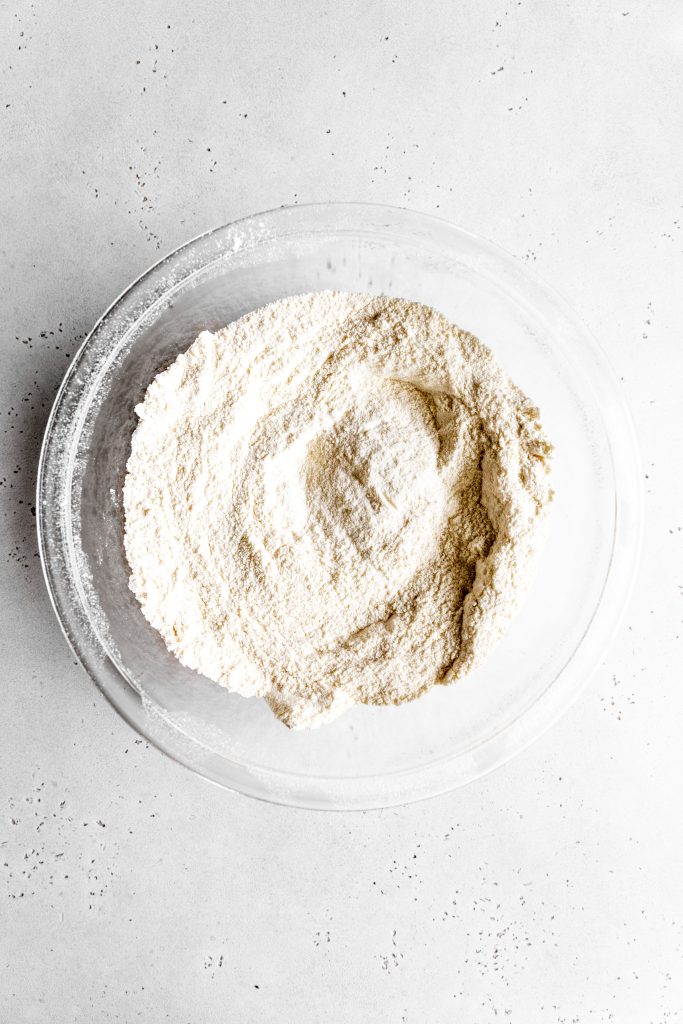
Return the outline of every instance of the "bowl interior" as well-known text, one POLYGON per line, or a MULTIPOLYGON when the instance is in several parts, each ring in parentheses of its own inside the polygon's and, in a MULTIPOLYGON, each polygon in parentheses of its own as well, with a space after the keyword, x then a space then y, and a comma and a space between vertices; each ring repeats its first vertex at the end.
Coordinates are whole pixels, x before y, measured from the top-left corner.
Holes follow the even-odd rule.
MULTIPOLYGON (((613 561, 618 485, 603 408, 612 401, 573 320, 509 258, 466 234, 430 219, 398 220, 368 213, 346 218, 300 213, 298 217, 253 221, 204 236, 143 277, 99 325, 72 370, 45 455, 48 502, 64 502, 59 516, 53 507, 43 512, 44 558, 61 558, 60 571, 68 576, 69 601, 80 607, 64 626, 79 654, 116 705, 128 700, 127 716, 138 728, 209 777, 254 794, 314 806, 369 806, 429 794, 481 773, 522 745, 517 722, 534 716, 540 703, 567 673, 593 621, 613 561), (316 731, 289 732, 259 700, 235 696, 180 665, 146 621, 128 586, 129 571, 123 550, 122 488, 137 404, 152 378, 205 329, 217 329, 248 311, 284 296, 327 288, 403 296, 432 305, 487 344, 515 382, 536 402, 555 450, 553 464, 554 501, 548 533, 535 576, 508 633, 485 664, 456 686, 435 689, 418 701, 393 709, 358 708, 316 731)), ((63 622, 69 615, 58 592, 55 599, 63 622)))

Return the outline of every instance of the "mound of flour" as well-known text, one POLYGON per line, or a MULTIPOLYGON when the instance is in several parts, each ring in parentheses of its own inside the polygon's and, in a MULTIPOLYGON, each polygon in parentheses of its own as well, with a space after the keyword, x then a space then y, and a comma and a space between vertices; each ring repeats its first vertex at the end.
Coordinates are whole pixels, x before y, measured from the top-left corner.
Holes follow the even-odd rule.
POLYGON ((130 585, 146 616, 181 662, 242 695, 264 697, 276 715, 289 727, 316 725, 355 703, 386 705, 414 699, 433 685, 454 682, 486 655, 508 622, 526 582, 549 501, 549 445, 539 425, 537 409, 507 377, 484 345, 429 307, 405 300, 325 291, 286 299, 253 312, 215 334, 205 332, 151 383, 140 406, 124 488, 125 546, 131 570, 130 585))

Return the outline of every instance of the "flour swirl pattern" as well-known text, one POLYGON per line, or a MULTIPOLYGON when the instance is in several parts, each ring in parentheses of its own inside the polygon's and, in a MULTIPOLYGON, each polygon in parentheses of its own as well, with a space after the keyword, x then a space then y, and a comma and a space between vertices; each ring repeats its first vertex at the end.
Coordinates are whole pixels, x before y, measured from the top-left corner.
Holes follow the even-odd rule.
POLYGON ((147 618, 181 662, 242 695, 263 697, 288 727, 317 725, 355 704, 392 705, 412 700, 434 685, 454 682, 480 661, 506 628, 528 578, 550 502, 549 463, 551 448, 540 426, 537 409, 509 379, 483 344, 430 308, 407 300, 358 294, 325 292, 287 298, 249 314, 215 334, 205 332, 151 383, 140 406, 124 488, 125 546, 131 571, 130 584, 147 618))

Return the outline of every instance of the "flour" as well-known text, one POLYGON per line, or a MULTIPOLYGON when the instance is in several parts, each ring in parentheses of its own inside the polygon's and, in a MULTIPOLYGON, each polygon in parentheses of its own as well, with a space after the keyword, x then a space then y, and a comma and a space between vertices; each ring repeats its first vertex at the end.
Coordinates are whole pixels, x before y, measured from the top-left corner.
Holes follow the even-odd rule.
POLYGON ((215 334, 206 332, 150 385, 138 413, 124 490, 126 552, 131 569, 130 585, 146 616, 181 662, 244 696, 263 696, 277 716, 291 728, 319 724, 355 703, 386 705, 412 700, 432 686, 458 680, 486 655, 509 621, 526 582, 549 501, 549 445, 540 429, 537 410, 507 377, 484 345, 426 306, 404 300, 325 291, 286 299, 253 312, 215 334))

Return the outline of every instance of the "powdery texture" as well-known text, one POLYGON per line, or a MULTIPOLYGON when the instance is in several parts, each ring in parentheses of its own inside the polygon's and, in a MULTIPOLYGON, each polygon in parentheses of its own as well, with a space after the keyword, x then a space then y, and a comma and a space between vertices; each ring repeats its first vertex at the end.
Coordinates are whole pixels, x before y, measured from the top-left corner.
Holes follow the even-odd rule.
POLYGON ((549 501, 548 444, 540 428, 537 409, 507 377, 483 344, 427 306, 400 299, 325 291, 286 299, 253 312, 215 334, 205 332, 150 384, 138 414, 124 490, 126 551, 131 569, 130 585, 146 616, 181 662, 244 696, 263 696, 277 716, 289 727, 316 725, 355 703, 384 705, 413 700, 433 685, 454 682, 482 659, 506 626, 525 583, 549 501))

